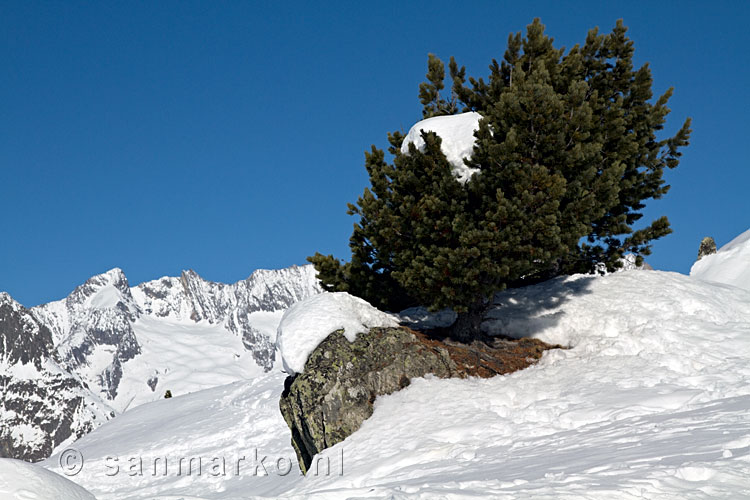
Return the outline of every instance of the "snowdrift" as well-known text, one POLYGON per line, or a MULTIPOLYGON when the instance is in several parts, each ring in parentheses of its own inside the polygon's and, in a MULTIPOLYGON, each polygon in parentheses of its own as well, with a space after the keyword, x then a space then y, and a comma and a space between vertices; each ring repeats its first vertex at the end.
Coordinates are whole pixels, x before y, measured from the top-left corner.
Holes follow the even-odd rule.
POLYGON ((94 496, 83 488, 66 478, 42 467, 17 460, 0 458, 0 497, 4 500, 96 500, 94 496))
POLYGON ((698 279, 726 284, 750 290, 750 229, 719 249, 717 253, 703 257, 692 266, 690 276, 698 279))

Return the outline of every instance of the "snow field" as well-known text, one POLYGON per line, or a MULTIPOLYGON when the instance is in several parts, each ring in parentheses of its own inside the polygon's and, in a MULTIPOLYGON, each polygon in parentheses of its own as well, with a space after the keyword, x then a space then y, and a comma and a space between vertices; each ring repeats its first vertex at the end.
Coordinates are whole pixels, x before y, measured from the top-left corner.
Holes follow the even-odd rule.
POLYGON ((708 285, 674 273, 634 271, 599 278, 575 277, 499 294, 485 326, 489 331, 532 336, 572 347, 546 353, 540 364, 508 376, 482 380, 414 380, 409 388, 377 400, 375 413, 358 432, 329 451, 344 450, 349 473, 342 477, 309 478, 284 493, 303 495, 313 492, 328 498, 345 498, 355 495, 374 498, 748 498, 750 492, 750 293, 728 287, 708 285))
MULTIPOLYGON (((173 498, 183 495, 208 499, 281 498, 383 498, 616 499, 660 499, 750 498, 750 292, 723 285, 714 285, 674 273, 631 271, 600 277, 577 276, 498 294, 483 326, 490 332, 532 336, 571 347, 546 353, 539 364, 507 376, 464 380, 415 379, 407 389, 376 400, 374 413, 356 433, 323 454, 332 457, 343 456, 343 474, 281 475, 269 466, 267 476, 237 475, 224 477, 168 476, 107 477, 99 473, 108 455, 233 457, 257 447, 265 457, 294 457, 288 428, 277 411, 284 375, 276 370, 257 378, 141 406, 122 415, 74 444, 87 459, 83 472, 74 478, 103 500, 173 498)), ((55 470, 54 456, 44 464, 55 470)))
POLYGON ((94 496, 73 482, 40 466, 31 464, 18 460, 0 458, 0 499, 5 500, 96 500, 94 496))
POLYGON ((141 354, 123 364, 123 375, 116 398, 113 404, 118 411, 124 411, 144 403, 163 398, 165 391, 170 390, 174 396, 185 394, 242 380, 251 379, 259 376, 264 372, 255 362, 250 352, 245 349, 240 338, 227 330, 221 325, 206 322, 178 321, 143 316, 133 326, 142 350, 141 354), (152 376, 156 380, 154 391, 146 383, 152 376))

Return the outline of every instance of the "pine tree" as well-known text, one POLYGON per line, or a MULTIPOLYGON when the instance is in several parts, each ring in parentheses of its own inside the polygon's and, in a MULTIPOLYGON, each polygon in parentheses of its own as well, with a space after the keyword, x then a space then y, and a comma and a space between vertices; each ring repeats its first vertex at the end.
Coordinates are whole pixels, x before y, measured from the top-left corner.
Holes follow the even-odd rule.
POLYGON ((661 198, 669 189, 663 179, 664 169, 677 167, 681 148, 688 144, 690 119, 670 138, 659 140, 655 134, 664 128, 672 88, 653 102, 651 73, 648 64, 635 70, 632 61, 634 49, 621 20, 607 36, 591 29, 584 44, 568 50, 556 49, 538 19, 528 26, 525 36, 511 33, 502 62, 492 61, 488 79, 466 78, 465 69, 450 58, 451 99, 441 98, 446 68, 432 53, 428 61, 427 82, 419 86, 424 118, 474 110, 482 115, 473 153, 467 165, 479 170, 465 185, 457 182, 440 147, 441 140, 433 133, 423 133, 425 148, 421 152, 410 144, 408 154, 401 153, 402 133, 389 134, 391 165, 375 145, 365 158, 371 185, 348 211, 359 218, 351 238, 352 260, 344 265, 332 256, 315 255, 311 259, 326 290, 348 291, 390 311, 421 303, 435 309, 452 306, 459 314, 453 336, 467 342, 477 336, 482 312, 493 291, 575 272, 593 272, 596 268, 617 269, 625 252, 636 253, 638 264, 650 251, 650 242, 672 232, 665 216, 636 231, 632 226, 641 219, 645 200, 661 198))

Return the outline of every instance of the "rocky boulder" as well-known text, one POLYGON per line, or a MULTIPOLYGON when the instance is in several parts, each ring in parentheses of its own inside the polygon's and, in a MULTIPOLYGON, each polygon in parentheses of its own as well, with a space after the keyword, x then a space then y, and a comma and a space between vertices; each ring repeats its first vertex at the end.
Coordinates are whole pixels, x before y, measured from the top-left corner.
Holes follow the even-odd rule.
POLYGON ((711 255, 717 253, 717 249, 715 241, 712 237, 704 237, 700 244, 698 253, 697 260, 699 260, 708 255, 711 255))
POLYGON ((500 338, 493 338, 466 344, 436 338, 402 327, 398 328, 374 328, 359 334, 354 342, 348 341, 341 330, 331 334, 311 353, 305 365, 304 372, 288 378, 280 402, 280 409, 292 432, 292 440, 302 471, 306 472, 316 454, 342 441, 358 429, 373 412, 373 403, 378 396, 390 394, 409 385, 411 379, 429 374, 442 378, 475 376, 486 377, 509 373, 526 367, 537 361, 545 350, 554 347, 534 339, 513 340, 500 338))

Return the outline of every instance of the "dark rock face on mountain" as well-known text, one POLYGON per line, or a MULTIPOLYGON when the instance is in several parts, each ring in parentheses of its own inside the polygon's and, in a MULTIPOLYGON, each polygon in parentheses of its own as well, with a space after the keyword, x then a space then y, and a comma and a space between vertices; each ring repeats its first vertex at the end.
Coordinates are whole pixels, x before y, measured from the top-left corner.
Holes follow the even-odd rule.
POLYGON ((0 404, 0 456, 35 461, 43 459, 50 455, 55 446, 72 437, 77 438, 91 431, 97 423, 102 423, 114 415, 111 409, 90 392, 81 380, 62 369, 53 347, 53 338, 49 329, 38 322, 31 312, 16 302, 7 293, 0 293, 0 390, 2 397, 0 404))
POLYGON ((340 330, 330 335, 311 353, 306 363, 304 373, 288 378, 280 403, 280 409, 292 433, 292 441, 301 467, 305 472, 317 453, 342 441, 360 427, 363 421, 373 413, 373 404, 377 396, 389 394, 408 386, 412 378, 431 374, 440 378, 473 376, 488 377, 512 372, 524 368, 537 361, 545 350, 554 347, 537 340, 525 339, 514 341, 499 338, 476 341, 469 345, 431 338, 424 334, 404 328, 374 328, 366 333, 359 334, 354 342, 349 342, 340 330))
POLYGON ((9 365, 20 364, 32 364, 37 370, 41 370, 43 361, 50 356, 53 346, 52 336, 48 328, 38 323, 28 311, 15 301, 6 293, 0 293, 0 327, 3 333, 2 337, 3 341, 0 345, 0 359, 9 365))

